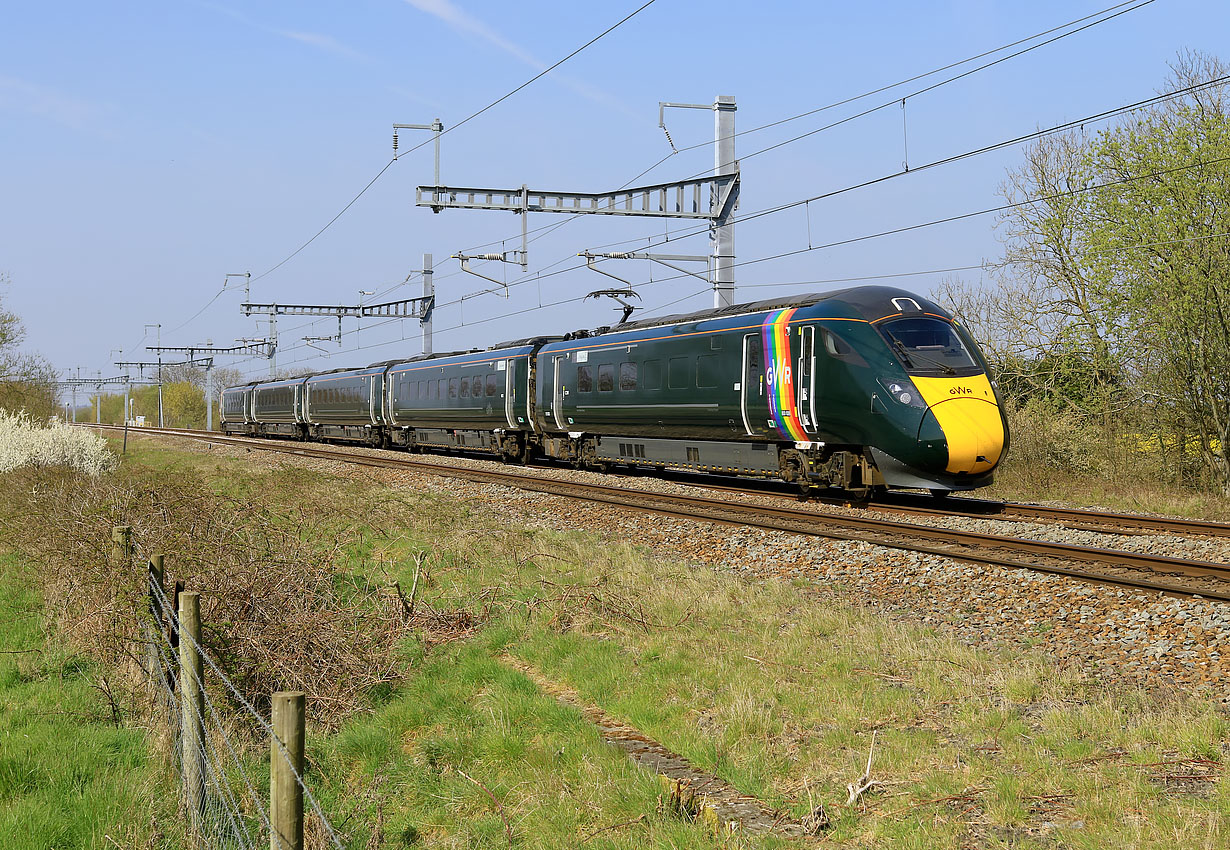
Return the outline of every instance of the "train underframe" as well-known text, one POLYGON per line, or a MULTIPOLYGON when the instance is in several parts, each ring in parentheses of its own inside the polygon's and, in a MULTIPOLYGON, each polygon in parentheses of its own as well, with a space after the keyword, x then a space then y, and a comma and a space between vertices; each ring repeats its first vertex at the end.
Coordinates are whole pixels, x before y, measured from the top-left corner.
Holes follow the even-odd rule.
POLYGON ((527 431, 464 429, 275 423, 224 423, 225 433, 289 439, 345 443, 428 452, 459 452, 488 454, 509 463, 523 463, 535 458, 553 459, 584 470, 607 471, 620 468, 654 470, 679 469, 711 474, 783 480, 805 493, 835 487, 859 497, 887 485, 870 451, 858 446, 761 442, 714 441, 579 434, 533 434, 527 431))

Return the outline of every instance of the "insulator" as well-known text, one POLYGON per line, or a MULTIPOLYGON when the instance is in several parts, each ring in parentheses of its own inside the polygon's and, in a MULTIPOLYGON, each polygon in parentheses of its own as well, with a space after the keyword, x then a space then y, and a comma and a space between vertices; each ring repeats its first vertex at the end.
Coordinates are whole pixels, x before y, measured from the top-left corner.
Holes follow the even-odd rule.
POLYGON ((398 149, 398 136, 397 132, 394 132, 393 137, 393 151, 396 153, 398 149))

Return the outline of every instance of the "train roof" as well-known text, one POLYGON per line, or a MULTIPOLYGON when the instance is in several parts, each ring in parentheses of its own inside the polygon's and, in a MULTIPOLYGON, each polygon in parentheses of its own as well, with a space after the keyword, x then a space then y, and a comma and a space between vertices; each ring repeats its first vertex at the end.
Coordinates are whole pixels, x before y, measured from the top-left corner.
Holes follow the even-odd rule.
POLYGON ((511 348, 516 348, 550 343, 563 339, 563 335, 541 335, 522 339, 501 342, 489 347, 485 350, 492 351, 511 348))
POLYGON ((822 293, 812 293, 774 298, 683 314, 673 314, 661 317, 628 322, 611 327, 602 327, 589 331, 578 331, 568 334, 566 338, 580 338, 647 328, 658 327, 775 310, 804 307, 827 301, 839 301, 848 305, 870 321, 903 312, 893 304, 892 298, 909 298, 925 311, 939 309, 931 300, 899 288, 883 286, 858 286, 822 293))

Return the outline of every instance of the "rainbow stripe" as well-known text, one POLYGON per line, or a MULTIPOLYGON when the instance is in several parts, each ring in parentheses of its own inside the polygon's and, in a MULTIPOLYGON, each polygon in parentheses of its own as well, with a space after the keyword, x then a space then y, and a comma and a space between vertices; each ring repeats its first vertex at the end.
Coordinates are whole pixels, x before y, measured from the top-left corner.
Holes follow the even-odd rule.
POLYGON ((781 437, 800 442, 808 439, 797 418, 797 408, 789 341, 789 322, 796 308, 788 308, 768 314, 762 326, 762 337, 764 349, 765 377, 770 414, 781 437))

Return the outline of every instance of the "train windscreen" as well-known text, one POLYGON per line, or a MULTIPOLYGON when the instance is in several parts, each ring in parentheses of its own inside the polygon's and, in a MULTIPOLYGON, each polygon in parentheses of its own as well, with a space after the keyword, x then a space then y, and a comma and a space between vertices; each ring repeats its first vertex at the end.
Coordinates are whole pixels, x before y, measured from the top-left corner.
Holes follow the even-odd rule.
POLYGON ((884 322, 879 327, 892 349, 902 360, 908 371, 915 373, 958 375, 968 375, 981 369, 956 332, 952 325, 939 319, 920 317, 910 317, 884 322))

